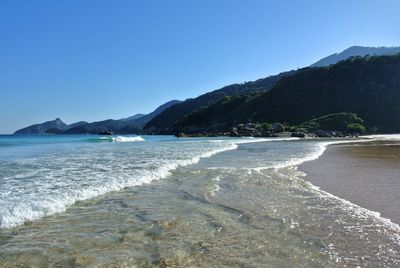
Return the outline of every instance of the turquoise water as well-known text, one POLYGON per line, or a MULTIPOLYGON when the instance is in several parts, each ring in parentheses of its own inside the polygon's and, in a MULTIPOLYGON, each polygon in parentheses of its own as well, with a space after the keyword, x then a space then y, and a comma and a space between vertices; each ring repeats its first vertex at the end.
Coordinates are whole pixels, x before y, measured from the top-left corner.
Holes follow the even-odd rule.
POLYGON ((171 136, 148 136, 144 138, 137 136, 118 136, 112 137, 84 135, 56 135, 52 136, 1 136, 0 141, 0 182, 2 186, 0 193, 0 227, 12 227, 29 220, 34 220, 44 216, 63 211, 69 206, 80 200, 86 200, 112 191, 143 184, 166 177, 170 171, 179 166, 192 164, 198 161, 200 157, 208 157, 218 152, 236 148, 235 142, 245 142, 245 140, 233 140, 221 139, 217 140, 201 139, 190 139, 178 140, 171 136))
POLYGON ((59 266, 64 267, 336 267, 398 267, 400 263, 400 239, 398 226, 374 213, 321 191, 303 179, 304 174, 297 170, 297 164, 320 157, 328 144, 341 141, 285 139, 217 138, 197 138, 179 139, 169 136, 128 136, 108 138, 99 136, 0 136, 0 218, 0 267, 14 267, 24 265, 31 267, 59 266))

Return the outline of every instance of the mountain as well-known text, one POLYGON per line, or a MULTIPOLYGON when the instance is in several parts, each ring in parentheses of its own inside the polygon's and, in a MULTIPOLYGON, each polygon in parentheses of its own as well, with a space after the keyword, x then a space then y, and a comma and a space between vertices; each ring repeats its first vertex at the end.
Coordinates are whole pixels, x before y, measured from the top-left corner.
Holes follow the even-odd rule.
POLYGON ((234 84, 226 86, 222 88, 199 96, 195 98, 188 99, 180 103, 174 105, 162 112, 147 123, 144 128, 146 132, 155 132, 169 128, 178 120, 183 116, 214 103, 224 97, 253 92, 266 91, 273 87, 281 78, 294 72, 293 70, 289 72, 286 72, 253 81, 240 84, 234 84))
POLYGON ((89 123, 85 121, 78 121, 80 122, 73 123, 68 125, 68 129, 79 126, 84 125, 89 123))
POLYGON ((22 129, 17 130, 14 134, 43 134, 48 133, 59 134, 71 128, 72 128, 87 124, 87 122, 85 121, 81 121, 74 123, 68 125, 61 120, 60 118, 56 118, 56 119, 52 121, 48 121, 43 123, 37 124, 32 125, 22 129))
POLYGON ((176 100, 172 100, 158 107, 157 109, 150 113, 136 120, 137 123, 139 123, 143 124, 143 126, 147 123, 152 120, 152 119, 171 107, 177 104, 182 103, 182 101, 176 100))
POLYGON ((319 67, 328 66, 336 63, 340 61, 345 60, 351 57, 358 56, 364 56, 368 55, 372 56, 391 55, 400 53, 400 47, 369 47, 357 46, 353 46, 340 53, 336 53, 326 57, 318 61, 309 67, 319 67))
POLYGON ((209 131, 223 131, 239 123, 256 122, 264 123, 283 122, 292 125, 296 125, 326 115, 343 112, 354 113, 361 117, 367 127, 376 128, 381 132, 400 132, 400 54, 392 56, 366 57, 354 57, 326 67, 300 69, 293 75, 284 77, 270 91, 257 94, 249 94, 226 97, 218 102, 188 115, 175 125, 174 131, 196 132, 209 131))
MULTIPOLYGON (((108 120, 99 121, 85 124, 70 128, 64 131, 63 134, 84 134, 88 133, 93 134, 97 134, 100 132, 107 131, 109 130, 113 132, 117 132, 124 126, 129 124, 130 123, 122 120, 106 119, 108 120)), ((139 131, 138 127, 133 130, 137 133, 139 131)))
POLYGON ((49 129, 58 129, 63 131, 67 129, 68 129, 68 125, 63 122, 60 118, 56 118, 56 119, 52 121, 48 121, 40 124, 35 124, 22 129, 17 130, 14 134, 44 134, 49 129))
POLYGON ((136 114, 132 116, 125 118, 120 119, 120 120, 125 121, 131 121, 136 120, 146 115, 144 114, 139 114, 141 113, 137 114, 136 114))
POLYGON ((119 120, 115 120, 111 119, 90 123, 83 124, 76 127, 70 128, 64 131, 64 134, 83 134, 87 133, 96 134, 103 131, 109 130, 115 133, 124 134, 138 134, 142 130, 144 125, 149 121, 162 112, 166 109, 181 102, 177 100, 173 100, 163 104, 156 109, 152 112, 148 114, 137 114, 133 116, 119 120))
MULTIPOLYGON (((241 84, 233 84, 211 92, 204 94, 192 99, 188 99, 183 102, 168 109, 167 109, 144 126, 145 131, 149 132, 164 133, 168 133, 175 123, 184 117, 200 109, 211 105, 223 99, 224 97, 255 92, 268 91, 277 84, 281 78, 295 74, 297 71, 290 71, 288 72, 284 72, 277 75, 271 76, 254 81, 241 84)), ((371 47, 353 46, 340 53, 336 53, 324 58, 309 67, 320 67, 327 66, 352 57, 370 55, 390 55, 400 53, 400 47, 371 47)))
MULTIPOLYGON (((65 133, 96 133, 103 130, 111 130, 117 133, 136 133, 140 132, 151 133, 171 133, 173 126, 189 115, 198 111, 202 111, 207 107, 217 104, 231 105, 230 100, 238 102, 245 99, 246 103, 251 101, 247 98, 254 98, 260 92, 266 93, 273 88, 277 87, 280 81, 296 75, 298 71, 304 72, 306 68, 299 70, 286 72, 260 79, 255 81, 229 85, 217 90, 212 91, 194 98, 188 99, 182 102, 176 101, 171 101, 162 105, 150 114, 139 114, 126 118, 118 120, 110 119, 93 123, 81 122, 77 125, 61 126, 51 127, 53 132, 59 132, 58 129, 65 133), (226 97, 240 96, 238 98, 226 99, 226 97), (238 95, 251 94, 244 97, 238 95)), ((368 55, 392 55, 400 52, 400 47, 369 47, 353 46, 340 53, 334 54, 322 59, 310 66, 313 67, 328 66, 353 57, 368 55)), ((46 133, 46 127, 42 127, 39 124, 17 131, 19 133, 46 133)))
POLYGON ((16 131, 15 134, 43 134, 47 133, 58 134, 85 134, 87 133, 96 134, 102 131, 110 130, 116 133, 127 134, 135 133, 136 134, 140 132, 145 124, 166 109, 181 102, 177 100, 172 100, 160 106, 152 112, 148 114, 136 114, 136 115, 118 120, 111 119, 89 123, 85 121, 81 121, 68 125, 58 118, 55 120, 33 125, 16 131))

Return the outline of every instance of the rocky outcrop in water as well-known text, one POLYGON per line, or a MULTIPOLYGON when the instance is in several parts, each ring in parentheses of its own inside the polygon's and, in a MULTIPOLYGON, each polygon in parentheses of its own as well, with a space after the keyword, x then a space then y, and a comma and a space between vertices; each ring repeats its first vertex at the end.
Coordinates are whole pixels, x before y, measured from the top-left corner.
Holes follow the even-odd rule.
POLYGON ((113 132, 110 130, 103 130, 105 131, 101 131, 97 134, 100 135, 113 135, 113 132))
POLYGON ((284 128, 283 124, 279 123, 273 123, 271 126, 272 132, 277 133, 284 132, 285 130, 285 126, 284 128))

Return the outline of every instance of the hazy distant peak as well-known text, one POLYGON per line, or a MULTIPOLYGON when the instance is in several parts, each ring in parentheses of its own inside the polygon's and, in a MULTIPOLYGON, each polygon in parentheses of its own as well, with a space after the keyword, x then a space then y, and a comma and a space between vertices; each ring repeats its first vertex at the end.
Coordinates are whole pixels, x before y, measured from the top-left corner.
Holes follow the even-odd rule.
POLYGON ((146 115, 144 114, 139 113, 137 114, 136 114, 132 116, 125 118, 120 119, 120 120, 125 121, 137 120, 138 119, 146 115))
POLYGON ((16 131, 15 133, 18 134, 42 134, 46 133, 47 130, 51 129, 66 130, 69 126, 63 122, 60 118, 56 118, 55 120, 49 121, 39 124, 35 124, 22 129, 16 131))
POLYGON ((43 134, 50 133, 61 134, 59 133, 70 134, 95 133, 104 130, 110 130, 116 133, 136 133, 141 130, 144 125, 145 124, 166 109, 182 101, 173 100, 159 106, 159 107, 149 114, 136 114, 132 116, 118 120, 109 119, 90 123, 83 121, 76 122, 68 125, 66 124, 59 118, 39 124, 32 125, 22 129, 17 130, 14 134, 43 134))
POLYGON ((349 58, 355 56, 364 56, 369 55, 374 56, 391 55, 395 54, 400 53, 400 47, 370 47, 356 46, 352 46, 343 51, 339 53, 335 53, 324 58, 311 65, 310 67, 319 67, 328 66, 349 58))
POLYGON ((161 105, 152 112, 153 117, 154 116, 157 115, 166 109, 172 106, 181 102, 183 101, 176 100, 172 100, 170 101, 169 101, 161 105))
POLYGON ((86 124, 88 124, 88 122, 86 121, 78 121, 80 122, 76 122, 68 125, 68 128, 71 128, 79 126, 86 124))

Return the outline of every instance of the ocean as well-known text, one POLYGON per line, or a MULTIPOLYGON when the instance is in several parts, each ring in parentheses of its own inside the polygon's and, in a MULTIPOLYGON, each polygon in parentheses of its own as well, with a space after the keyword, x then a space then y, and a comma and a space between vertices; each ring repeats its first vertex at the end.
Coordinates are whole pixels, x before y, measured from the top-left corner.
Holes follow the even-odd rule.
POLYGON ((378 212, 370 211, 321 190, 304 179, 306 174, 296 169, 301 163, 319 158, 329 144, 348 142, 350 140, 338 140, 283 138, 177 138, 170 136, 117 136, 109 137, 89 135, 19 136, 3 135, 0 140, 0 267, 12 267, 24 265, 31 267, 152 267, 400 267, 400 227, 389 220, 381 217, 378 212))

